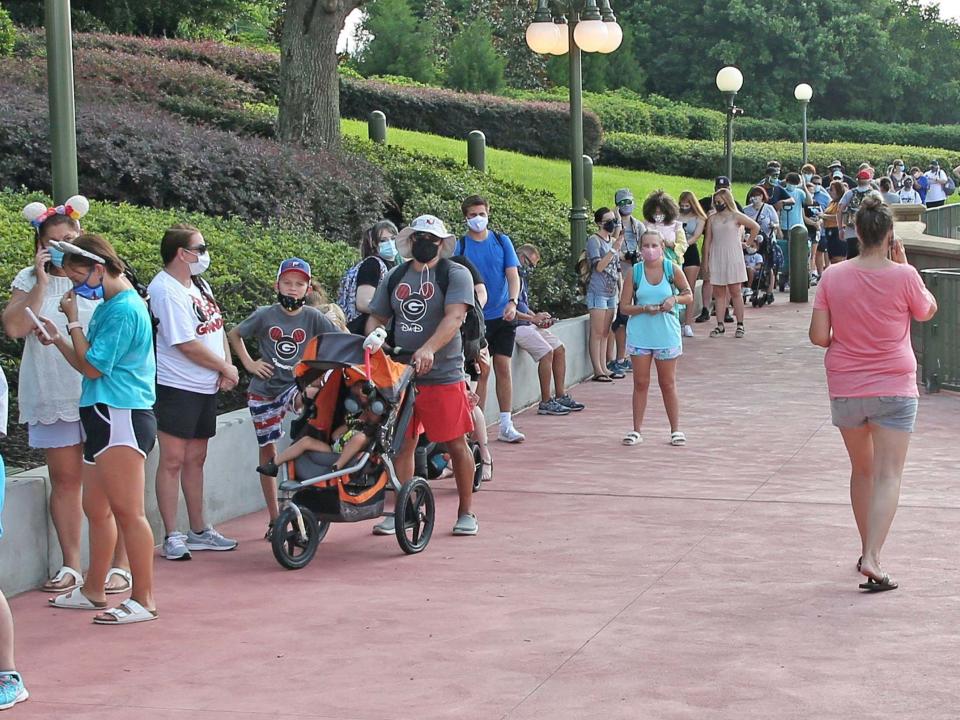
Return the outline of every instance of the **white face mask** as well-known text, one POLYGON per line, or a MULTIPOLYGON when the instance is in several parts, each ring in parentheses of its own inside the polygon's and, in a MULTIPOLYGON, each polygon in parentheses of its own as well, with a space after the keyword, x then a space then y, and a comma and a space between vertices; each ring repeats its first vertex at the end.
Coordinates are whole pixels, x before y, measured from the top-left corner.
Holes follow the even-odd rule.
POLYGON ((751 197, 751 202, 754 206, 759 207, 762 203, 762 197, 758 196, 755 196, 751 197))
POLYGON ((192 276, 196 276, 201 274, 209 268, 211 260, 210 255, 210 250, 201 255, 197 255, 197 261, 188 264, 192 276))
POLYGON ((665 216, 663 213, 658 213, 653 215, 655 224, 661 224, 664 222, 665 216))
POLYGON ((487 229, 488 223, 488 219, 486 216, 478 215, 465 220, 469 229, 475 232, 482 232, 487 229))

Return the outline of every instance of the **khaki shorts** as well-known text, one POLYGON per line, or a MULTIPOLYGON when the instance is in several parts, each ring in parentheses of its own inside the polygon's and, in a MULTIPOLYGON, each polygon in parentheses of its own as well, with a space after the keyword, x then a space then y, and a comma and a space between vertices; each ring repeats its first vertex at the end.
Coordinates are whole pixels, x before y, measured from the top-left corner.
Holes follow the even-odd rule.
POLYGON ((531 355, 534 361, 538 362, 551 351, 563 346, 562 341, 547 329, 543 329, 531 324, 516 326, 516 345, 531 355))

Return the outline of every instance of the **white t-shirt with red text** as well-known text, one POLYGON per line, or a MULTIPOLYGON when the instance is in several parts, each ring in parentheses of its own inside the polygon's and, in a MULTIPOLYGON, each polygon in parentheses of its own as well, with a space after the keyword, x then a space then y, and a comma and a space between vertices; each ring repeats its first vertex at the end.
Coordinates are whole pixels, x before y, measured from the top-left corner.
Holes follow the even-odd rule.
POLYGON ((190 360, 177 346, 190 341, 197 340, 218 357, 225 358, 223 320, 220 309, 214 300, 209 287, 202 279, 207 298, 193 282, 186 286, 165 271, 160 271, 148 286, 151 312, 158 322, 156 344, 157 384, 208 395, 218 392, 220 376, 218 372, 199 365, 190 360))

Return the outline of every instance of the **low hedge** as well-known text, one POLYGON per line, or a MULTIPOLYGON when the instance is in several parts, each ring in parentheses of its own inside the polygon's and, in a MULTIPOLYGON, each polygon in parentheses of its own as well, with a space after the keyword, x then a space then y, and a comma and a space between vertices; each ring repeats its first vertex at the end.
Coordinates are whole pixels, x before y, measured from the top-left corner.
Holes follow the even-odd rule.
MULTIPOLYGON (((820 142, 840 142, 914 146, 918 147, 943 148, 954 151, 960 151, 960 125, 931 125, 908 123, 886 123, 852 120, 813 120, 808 123, 808 140, 820 142)), ((752 140, 796 140, 802 137, 802 123, 750 118, 737 119, 734 125, 736 138, 752 140)), ((919 165, 925 169, 929 158, 919 165)))
MULTIPOLYGON (((360 158, 324 150, 307 151, 265 139, 245 137, 184 123, 149 106, 100 104, 96 106, 81 102, 77 106, 78 149, 80 190, 92 197, 160 208, 177 208, 252 221, 280 221, 289 225, 305 225, 335 240, 356 240, 364 227, 375 218, 387 192, 380 171, 360 158)), ((45 97, 20 86, 0 81, 0 93, 7 101, 8 111, 0 115, 0 186, 45 190, 51 186, 49 132, 45 97)))
MULTIPOLYGON (((434 88, 412 88, 379 82, 340 78, 341 116, 366 120, 373 110, 383 110, 389 124, 396 127, 463 139, 472 130, 483 130, 489 145, 532 155, 566 158, 569 154, 569 110, 561 104, 549 102, 523 102, 490 95, 475 95, 434 88)), ((584 153, 596 157, 599 151, 602 135, 600 120, 593 112, 585 111, 583 115, 584 137, 584 153)))
POLYGON ((541 264, 531 277, 531 296, 534 306, 558 317, 569 317, 581 310, 576 293, 576 280, 570 266, 568 208, 554 195, 544 191, 535 191, 488 173, 482 173, 456 161, 376 144, 360 139, 344 138, 344 143, 352 151, 363 155, 383 169, 391 193, 388 214, 401 225, 424 213, 434 214, 444 220, 450 230, 460 236, 466 232, 460 207, 461 201, 470 194, 481 194, 491 203, 491 226, 509 235, 517 247, 525 243, 532 243, 542 251, 541 264))
MULTIPOLYGON (((276 269, 281 259, 292 255, 302 257, 311 263, 315 276, 334 293, 342 273, 356 258, 356 251, 342 243, 330 242, 314 232, 286 230, 280 227, 245 223, 237 219, 212 218, 196 213, 140 208, 129 205, 92 201, 90 213, 82 221, 85 230, 104 235, 133 266, 145 283, 160 269, 159 242, 164 229, 175 223, 185 222, 198 227, 211 247, 212 268, 204 275, 211 283, 229 323, 239 322, 258 305, 272 301, 276 269)), ((0 237, 4 238, 4 261, 0 270, 0 308, 9 300, 11 280, 20 269, 31 264, 33 252, 32 230, 20 214, 24 204, 36 200, 49 203, 50 199, 38 193, 14 192, 8 189, 0 191, 0 237)), ((43 463, 42 454, 27 451, 24 428, 16 424, 18 413, 16 406, 17 371, 23 343, 0 334, 0 360, 10 382, 12 394, 10 441, 4 441, 4 454, 10 464, 24 467, 43 463)), ((237 406, 238 394, 220 397, 225 409, 237 406)))
MULTIPOLYGON (((658 136, 611 133, 605 137, 601 161, 605 164, 676 175, 706 178, 720 174, 725 165, 725 151, 723 142, 686 140, 658 136)), ((931 157, 937 157, 946 168, 960 164, 960 152, 937 148, 924 148, 895 145, 830 143, 810 143, 808 149, 809 162, 824 170, 834 160, 839 159, 848 169, 855 168, 862 162, 870 162, 874 167, 885 169, 894 158, 903 159, 907 164, 925 167, 931 157)), ((797 142, 755 142, 741 141, 735 143, 733 157, 733 174, 738 179, 758 179, 763 176, 767 162, 776 158, 784 165, 784 171, 799 170, 802 162, 801 144, 797 142)))

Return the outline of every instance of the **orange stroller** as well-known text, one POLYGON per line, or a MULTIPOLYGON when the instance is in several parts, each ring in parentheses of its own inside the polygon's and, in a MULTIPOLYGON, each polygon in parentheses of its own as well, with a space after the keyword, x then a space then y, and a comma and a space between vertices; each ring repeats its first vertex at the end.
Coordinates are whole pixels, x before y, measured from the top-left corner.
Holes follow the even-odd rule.
POLYGON ((278 563, 290 569, 299 569, 309 564, 331 523, 369 520, 392 514, 405 521, 395 523, 397 542, 408 555, 420 552, 428 545, 436 518, 433 492, 425 479, 416 477, 401 486, 391 460, 401 447, 412 415, 416 389, 413 369, 392 359, 381 349, 370 350, 362 336, 343 333, 325 333, 311 339, 294 373, 301 392, 313 384, 320 385, 315 399, 304 401, 304 411, 291 429, 294 440, 305 432, 329 443, 332 431, 342 423, 354 395, 349 391, 359 384, 368 414, 377 418, 363 450, 342 469, 334 469, 339 453, 309 452, 281 466, 279 476, 280 514, 274 526, 272 548, 278 563), (397 493, 394 513, 384 513, 384 499, 388 485, 397 493))

